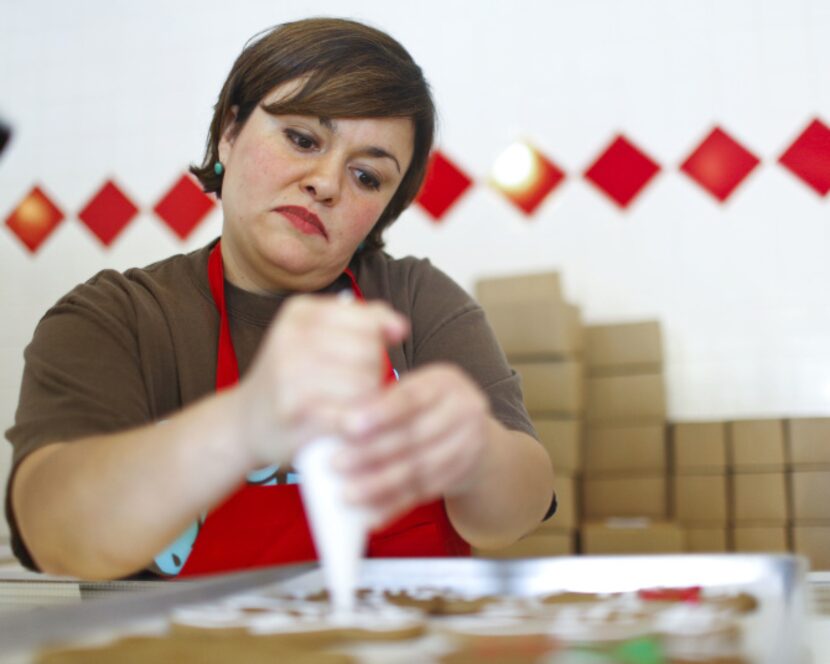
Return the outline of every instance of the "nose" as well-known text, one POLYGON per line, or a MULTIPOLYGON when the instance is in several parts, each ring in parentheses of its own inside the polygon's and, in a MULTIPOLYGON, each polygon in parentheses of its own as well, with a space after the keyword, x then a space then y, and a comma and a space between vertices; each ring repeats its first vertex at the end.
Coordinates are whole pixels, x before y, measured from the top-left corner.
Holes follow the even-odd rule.
POLYGON ((340 169, 335 159, 322 156, 312 162, 300 181, 300 188, 317 202, 329 205, 333 204, 339 199, 341 184, 340 169))

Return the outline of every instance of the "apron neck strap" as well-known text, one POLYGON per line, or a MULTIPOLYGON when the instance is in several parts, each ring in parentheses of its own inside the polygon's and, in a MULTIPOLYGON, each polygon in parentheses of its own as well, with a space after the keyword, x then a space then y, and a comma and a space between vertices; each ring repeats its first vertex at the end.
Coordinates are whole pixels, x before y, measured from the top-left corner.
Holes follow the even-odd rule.
POLYGON ((220 320, 215 387, 217 391, 221 390, 236 384, 239 379, 238 363, 231 337, 224 288, 224 273, 220 239, 211 251, 208 262, 208 276, 211 293, 220 316, 220 320))

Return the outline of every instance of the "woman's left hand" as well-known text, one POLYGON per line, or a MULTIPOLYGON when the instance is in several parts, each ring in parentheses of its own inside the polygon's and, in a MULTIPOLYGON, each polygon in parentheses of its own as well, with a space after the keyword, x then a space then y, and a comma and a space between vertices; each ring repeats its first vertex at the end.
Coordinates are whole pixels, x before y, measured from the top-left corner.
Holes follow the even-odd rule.
POLYGON ((414 371, 355 410, 343 424, 349 445, 335 458, 335 467, 346 475, 346 500, 367 507, 381 524, 415 506, 441 497, 460 494, 473 484, 482 460, 487 452, 491 419, 487 399, 480 389, 457 367, 447 364, 436 364, 414 371))

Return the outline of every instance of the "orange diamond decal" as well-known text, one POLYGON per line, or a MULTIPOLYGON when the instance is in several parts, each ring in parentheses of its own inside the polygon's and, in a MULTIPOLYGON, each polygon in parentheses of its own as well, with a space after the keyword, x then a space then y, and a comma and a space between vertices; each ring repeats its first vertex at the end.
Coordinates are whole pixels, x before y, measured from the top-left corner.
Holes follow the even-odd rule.
POLYGON ((536 148, 524 141, 518 141, 509 146, 497 159, 492 170, 490 184, 499 191, 520 210, 527 215, 531 215, 547 196, 551 192, 561 183, 565 176, 564 172, 560 169, 536 148))
POLYGON ((64 218, 61 211, 38 186, 35 186, 4 221, 6 225, 23 243, 32 253, 36 252, 42 244, 64 218))

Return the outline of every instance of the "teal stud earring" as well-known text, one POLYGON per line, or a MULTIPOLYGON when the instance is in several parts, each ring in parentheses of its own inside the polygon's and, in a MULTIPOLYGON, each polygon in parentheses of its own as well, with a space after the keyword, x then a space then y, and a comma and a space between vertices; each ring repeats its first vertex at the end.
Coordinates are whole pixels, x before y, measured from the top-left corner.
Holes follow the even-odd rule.
POLYGON ((214 171, 217 176, 221 176, 222 175, 224 171, 224 167, 222 163, 221 162, 217 160, 214 165, 214 171))

